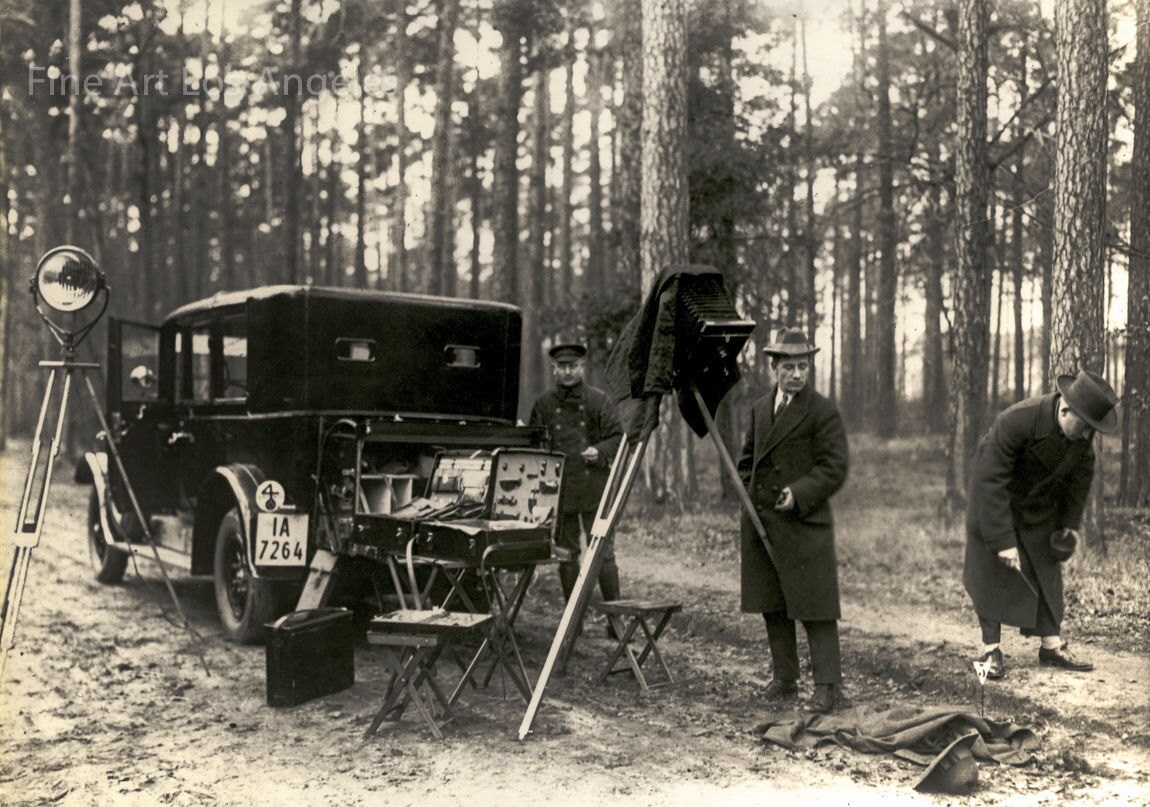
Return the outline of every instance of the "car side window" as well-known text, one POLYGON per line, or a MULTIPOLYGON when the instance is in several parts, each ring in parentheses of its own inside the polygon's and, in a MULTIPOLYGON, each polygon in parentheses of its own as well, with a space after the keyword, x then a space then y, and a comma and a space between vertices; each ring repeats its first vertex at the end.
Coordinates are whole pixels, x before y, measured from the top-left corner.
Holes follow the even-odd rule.
POLYGON ((175 363, 176 371, 175 392, 177 400, 204 403, 211 402, 211 364, 209 327, 205 325, 182 329, 176 333, 175 344, 175 363))
POLYGON ((159 386, 157 382, 157 375, 159 368, 159 331, 154 327, 127 322, 120 322, 120 353, 123 372, 120 382, 121 388, 121 402, 141 403, 156 402, 159 398, 159 386))
POLYGON ((242 315, 223 319, 221 324, 222 348, 222 386, 221 397, 227 399, 244 399, 247 394, 247 350, 246 317, 242 315))
POLYGON ((210 334, 208 327, 204 326, 191 330, 191 365, 192 399, 193 403, 206 403, 211 401, 211 367, 210 334))

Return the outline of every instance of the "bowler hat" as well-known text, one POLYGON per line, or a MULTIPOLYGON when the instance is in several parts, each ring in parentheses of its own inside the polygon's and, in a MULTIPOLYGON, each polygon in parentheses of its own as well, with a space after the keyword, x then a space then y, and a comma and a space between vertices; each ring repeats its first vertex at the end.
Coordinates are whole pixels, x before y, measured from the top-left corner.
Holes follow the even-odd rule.
POLYGON ((975 789, 978 783, 978 767, 970 748, 981 736, 975 731, 956 739, 945 748, 930 764, 914 786, 915 790, 926 792, 937 792, 955 794, 966 794, 975 789))
POLYGON ((1066 561, 1073 555, 1077 544, 1077 537, 1075 531, 1060 529, 1053 532, 1049 538, 1049 545, 1051 554, 1059 561, 1066 561))
POLYGON ((779 331, 775 341, 763 348, 762 352, 769 355, 790 356, 790 357, 812 355, 821 349, 808 342, 806 334, 800 328, 784 328, 779 331))
POLYGON ((559 362, 572 361, 583 358, 587 354, 587 349, 585 345, 578 343, 564 343, 553 346, 549 351, 549 355, 553 361, 559 362))
POLYGON ((1118 398, 1114 390, 1101 375, 1082 369, 1077 375, 1065 374, 1058 376, 1056 383, 1058 390, 1072 411, 1097 431, 1103 433, 1112 433, 1118 426, 1117 414, 1114 409, 1118 402, 1118 398))

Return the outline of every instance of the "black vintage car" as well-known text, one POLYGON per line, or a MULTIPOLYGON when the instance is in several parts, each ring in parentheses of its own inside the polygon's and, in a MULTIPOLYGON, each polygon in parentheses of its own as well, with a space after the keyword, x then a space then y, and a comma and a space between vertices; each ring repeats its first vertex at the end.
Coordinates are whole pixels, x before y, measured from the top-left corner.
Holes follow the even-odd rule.
MULTIPOLYGON (((359 567, 376 567, 402 539, 402 523, 385 516, 426 489, 439 457, 539 450, 546 436, 539 430, 516 426, 521 319, 516 307, 497 303, 305 286, 273 286, 219 295, 178 308, 158 327, 113 319, 109 321, 107 411, 112 434, 122 458, 130 485, 124 483, 103 444, 84 458, 76 479, 93 484, 88 517, 89 539, 98 580, 111 584, 122 579, 130 553, 152 559, 151 532, 162 564, 183 574, 212 575, 220 618, 230 639, 245 643, 262 639, 264 622, 302 605, 310 588, 322 588, 327 602, 334 565, 350 580, 359 567), (150 530, 144 530, 129 496, 134 493, 150 530)), ((561 468, 542 459, 543 470, 559 475, 561 468)))

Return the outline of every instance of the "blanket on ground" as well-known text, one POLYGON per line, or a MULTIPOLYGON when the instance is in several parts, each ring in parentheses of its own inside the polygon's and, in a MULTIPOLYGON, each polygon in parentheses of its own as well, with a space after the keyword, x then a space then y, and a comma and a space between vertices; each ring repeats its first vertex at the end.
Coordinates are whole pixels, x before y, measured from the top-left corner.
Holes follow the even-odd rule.
POLYGON ((1031 729, 1008 722, 994 721, 951 706, 923 707, 873 707, 859 706, 824 715, 790 713, 756 727, 755 732, 762 740, 794 749, 812 748, 832 743, 866 753, 888 753, 921 765, 930 765, 957 737, 976 732, 979 736, 970 749, 977 760, 1019 765, 1029 762, 1040 738, 1031 729))

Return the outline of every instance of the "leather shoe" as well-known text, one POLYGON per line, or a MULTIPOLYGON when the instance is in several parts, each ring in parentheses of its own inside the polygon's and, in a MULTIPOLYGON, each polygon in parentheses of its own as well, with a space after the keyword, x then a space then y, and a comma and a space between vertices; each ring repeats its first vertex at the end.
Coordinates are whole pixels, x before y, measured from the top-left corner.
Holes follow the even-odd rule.
POLYGON ((825 714, 830 713, 834 709, 836 701, 836 693, 837 687, 832 684, 816 684, 810 706, 810 711, 821 714, 825 714))
POLYGON ((766 686, 765 695, 768 699, 777 699, 788 698, 796 696, 798 692, 797 682, 793 681, 786 681, 774 679, 766 686))
POLYGON ((979 659, 980 662, 990 662, 990 667, 987 674, 987 680, 998 680, 1004 678, 1006 674, 1006 668, 1002 652, 1000 648, 996 648, 983 654, 979 659))
POLYGON ((1093 671, 1094 663, 1076 658, 1068 649, 1068 645, 1064 643, 1058 649, 1039 648, 1039 664, 1046 666, 1052 666, 1071 671, 1093 671))

